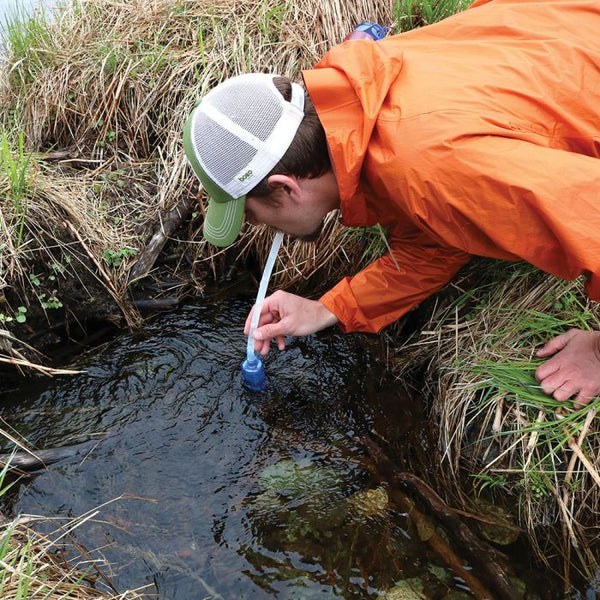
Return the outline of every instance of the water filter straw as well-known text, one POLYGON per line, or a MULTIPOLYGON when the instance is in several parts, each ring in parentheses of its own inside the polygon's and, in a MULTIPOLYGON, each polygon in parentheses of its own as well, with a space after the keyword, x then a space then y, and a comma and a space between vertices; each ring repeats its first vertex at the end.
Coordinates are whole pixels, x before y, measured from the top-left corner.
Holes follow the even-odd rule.
POLYGON ((266 375, 263 361, 258 356, 253 356, 252 360, 246 359, 242 362, 241 368, 244 386, 251 391, 258 392, 262 391, 266 385, 266 375))
POLYGON ((249 332, 247 347, 247 357, 250 361, 254 356, 254 345, 253 334, 258 325, 259 320, 262 307, 275 260, 283 239, 283 232, 277 232, 274 237, 270 251, 263 272, 259 286, 249 332))
POLYGON ((271 274, 278 251, 283 239, 283 232, 277 232, 274 237, 261 279, 256 299, 247 342, 247 355, 241 366, 244 383, 249 390, 256 391, 261 391, 266 386, 266 376, 263 362, 254 352, 254 341, 253 334, 258 325, 261 311, 271 274))

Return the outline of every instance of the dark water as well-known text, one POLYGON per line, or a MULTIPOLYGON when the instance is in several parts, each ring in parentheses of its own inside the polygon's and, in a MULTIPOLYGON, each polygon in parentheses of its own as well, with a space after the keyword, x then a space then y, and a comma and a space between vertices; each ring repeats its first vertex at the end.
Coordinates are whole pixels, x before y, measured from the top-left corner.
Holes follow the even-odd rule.
POLYGON ((269 387, 259 395, 243 389, 239 369, 246 349, 242 329, 248 305, 232 301, 226 305, 186 308, 150 323, 142 333, 123 335, 78 362, 83 374, 35 383, 0 395, 3 418, 39 449, 87 439, 80 451, 51 466, 20 487, 15 511, 46 516, 79 516, 103 504, 98 516, 75 530, 75 538, 105 562, 118 590, 150 585, 146 591, 168 600, 235 599, 270 599, 469 598, 460 585, 417 538, 409 519, 387 502, 385 491, 362 465, 365 452, 356 439, 373 433, 392 442, 409 441, 415 414, 400 383, 387 380, 366 336, 344 336, 335 332, 294 340, 284 353, 274 352, 267 361, 269 387))

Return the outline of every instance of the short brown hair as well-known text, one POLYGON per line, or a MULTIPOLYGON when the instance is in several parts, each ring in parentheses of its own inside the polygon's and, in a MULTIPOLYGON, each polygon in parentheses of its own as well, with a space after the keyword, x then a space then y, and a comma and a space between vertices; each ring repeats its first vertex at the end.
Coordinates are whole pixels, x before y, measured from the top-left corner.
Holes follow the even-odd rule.
MULTIPOLYGON (((288 175, 293 175, 300 178, 315 178, 331 171, 331 164, 324 130, 310 97, 305 90, 304 117, 289 148, 280 160, 266 177, 246 195, 251 196, 267 196, 272 190, 267 181, 270 176, 275 174, 288 175)), ((288 102, 291 98, 291 81, 285 77, 274 77, 274 84, 288 102)))

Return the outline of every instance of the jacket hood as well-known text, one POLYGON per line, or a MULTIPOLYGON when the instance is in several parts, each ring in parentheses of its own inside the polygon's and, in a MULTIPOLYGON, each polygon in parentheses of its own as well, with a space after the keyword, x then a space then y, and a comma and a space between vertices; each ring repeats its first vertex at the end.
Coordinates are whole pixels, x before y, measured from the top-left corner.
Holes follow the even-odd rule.
POLYGON ((344 223, 349 226, 363 225, 373 220, 368 216, 364 187, 365 182, 361 182, 361 175, 371 137, 377 135, 376 124, 382 106, 392 85, 397 78, 402 67, 402 56, 390 56, 384 53, 378 42, 367 40, 351 40, 332 48, 314 68, 302 72, 307 89, 326 133, 334 171, 337 179, 344 223))

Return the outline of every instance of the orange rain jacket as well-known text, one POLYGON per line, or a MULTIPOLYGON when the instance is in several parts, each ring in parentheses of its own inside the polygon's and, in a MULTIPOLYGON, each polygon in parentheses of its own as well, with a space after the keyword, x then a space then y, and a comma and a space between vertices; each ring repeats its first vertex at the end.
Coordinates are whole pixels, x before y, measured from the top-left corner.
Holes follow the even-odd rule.
POLYGON ((379 41, 357 40, 332 48, 314 68, 303 72, 305 84, 325 129, 340 193, 342 220, 346 226, 367 226, 379 223, 388 230, 393 259, 387 254, 356 275, 344 279, 319 300, 336 315, 345 331, 377 331, 397 319, 445 284, 473 255, 525 261, 566 280, 586 275, 586 289, 592 299, 600 300, 600 49, 600 1, 594 0, 478 0, 471 8, 441 22, 379 41))

